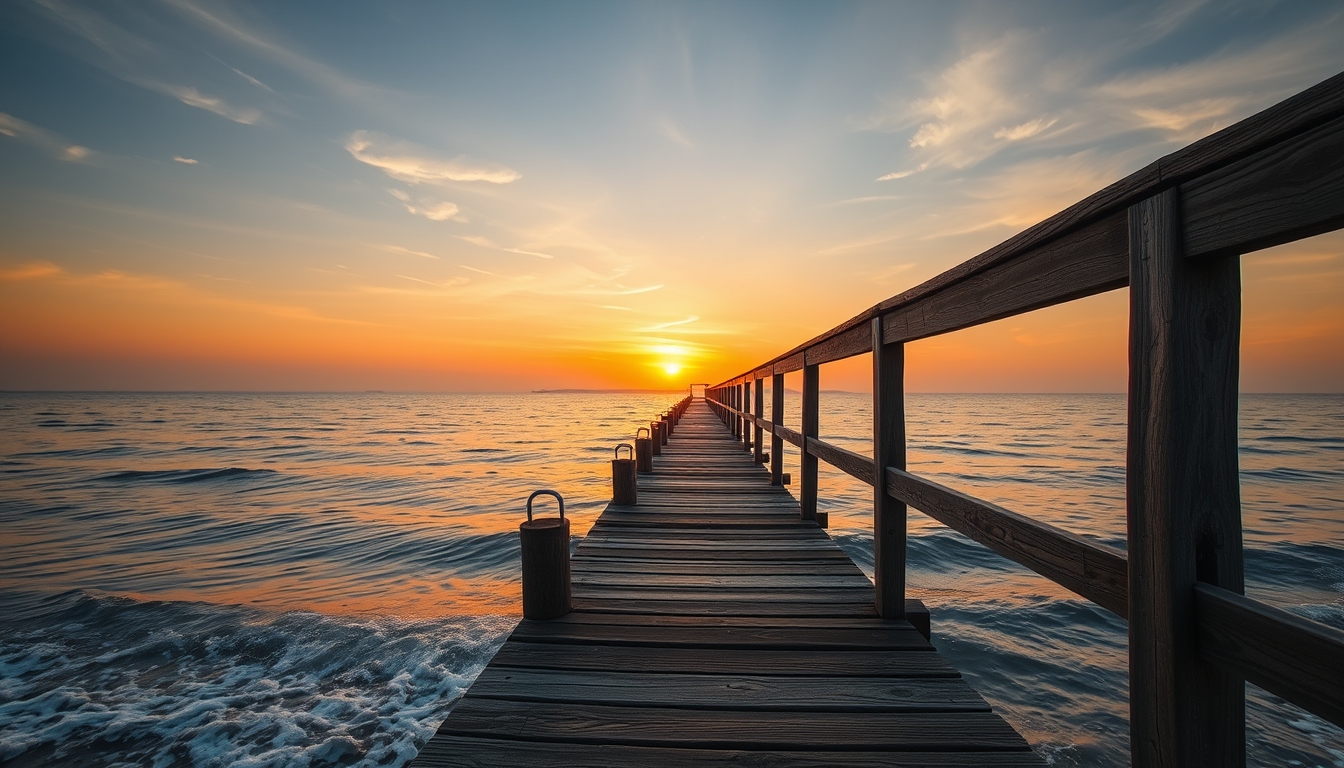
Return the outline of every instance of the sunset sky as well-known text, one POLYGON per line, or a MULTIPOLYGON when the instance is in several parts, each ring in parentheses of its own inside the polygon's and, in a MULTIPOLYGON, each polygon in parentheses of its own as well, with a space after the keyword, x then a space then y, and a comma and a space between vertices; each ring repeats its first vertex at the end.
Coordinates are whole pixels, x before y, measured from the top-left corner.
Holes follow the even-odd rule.
MULTIPOLYGON (((1032 3, 344 4, 19 0, 0 3, 0 389, 504 391, 568 387, 671 387, 729 377, 941 272, 1161 156, 1344 70, 1344 6, 1337 2, 1032 3)), ((914 391, 1123 391, 1127 293, 1117 292, 911 345, 909 382, 914 391)), ((1337 233, 1244 257, 1243 390, 1344 392, 1344 237, 1337 233)), ((823 369, 823 388, 861 389, 868 384, 865 359, 823 369)))

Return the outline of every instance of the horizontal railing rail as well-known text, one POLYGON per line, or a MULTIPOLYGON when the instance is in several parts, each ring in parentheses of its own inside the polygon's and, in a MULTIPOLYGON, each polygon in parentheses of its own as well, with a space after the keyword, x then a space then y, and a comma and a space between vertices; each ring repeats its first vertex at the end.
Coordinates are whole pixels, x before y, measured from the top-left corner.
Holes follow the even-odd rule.
POLYGON ((1130 621, 1131 740, 1134 765, 1244 764, 1244 681, 1250 681, 1344 727, 1344 633, 1244 596, 1236 435, 1238 350, 1240 339, 1240 255, 1344 227, 1344 72, 1144 168, 981 254, 740 375, 706 388, 705 398, 762 463, 764 434, 770 434, 771 482, 782 484, 783 443, 799 448, 802 466, 799 502, 804 520, 818 520, 817 461, 826 463, 873 487, 876 609, 884 618, 901 618, 904 603, 906 507, 912 507, 1130 621), (1046 524, 910 473, 905 467, 904 344, 1127 286, 1130 290, 1129 429, 1127 464, 1128 551, 1046 524), (819 365, 871 352, 874 366, 873 457, 823 442, 819 435, 819 365), (784 427, 783 375, 803 371, 801 430, 784 427), (764 379, 770 379, 772 415, 764 417, 764 379))

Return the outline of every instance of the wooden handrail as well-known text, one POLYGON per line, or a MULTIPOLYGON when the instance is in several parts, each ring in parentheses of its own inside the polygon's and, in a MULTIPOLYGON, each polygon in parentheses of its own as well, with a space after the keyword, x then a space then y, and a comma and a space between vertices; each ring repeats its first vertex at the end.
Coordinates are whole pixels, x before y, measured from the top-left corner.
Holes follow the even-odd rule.
POLYGON ((800 369, 807 364, 829 362, 872 351, 867 322, 920 303, 979 274, 1014 261, 1033 261, 1043 274, 1040 294, 1015 310, 1011 301, 966 324, 929 331, 915 328, 909 340, 951 331, 1127 285, 1126 211, 1131 204, 1178 185, 1188 206, 1185 216, 1192 224, 1186 249, 1189 256, 1250 251, 1330 231, 1341 226, 1341 214, 1335 204, 1341 194, 1339 118, 1344 117, 1344 76, 1343 72, 1272 107, 1164 157, 940 275, 888 299, 759 366, 716 385, 721 387, 800 369), (1261 201, 1245 200, 1258 186, 1293 194, 1261 201), (1290 171, 1279 166, 1285 156, 1302 158, 1290 171), (1074 259, 1095 258, 1096 264, 1066 266, 1074 259), (1051 278, 1050 263, 1066 271, 1051 278), (1115 245, 1119 244, 1120 272, 1116 274, 1115 245), (1047 288, 1053 283, 1059 287, 1054 296, 1047 288))
POLYGON ((1195 587, 1195 611, 1198 617, 1200 654, 1207 659, 1232 670, 1245 679, 1287 700, 1292 701, 1337 725, 1344 727, 1344 632, 1209 584, 1199 583, 1195 587))
POLYGON ((884 619, 904 616, 905 503, 1129 620, 1132 761, 1135 765, 1244 764, 1244 684, 1248 679, 1337 724, 1344 724, 1344 633, 1244 597, 1236 449, 1237 376, 1240 332, 1240 255, 1344 227, 1344 76, 1343 72, 1247 119, 1172 153, 998 245, 752 369, 706 389, 706 397, 739 438, 748 441, 754 425, 758 459, 764 432, 771 433, 771 482, 781 483, 783 442, 802 450, 801 510, 816 510, 816 460, 825 461, 873 487, 876 609, 884 619), (1126 286, 1131 286, 1127 477, 1129 553, 1017 514, 904 471, 903 344, 1126 286), (818 365, 874 350, 874 459, 823 442, 818 434, 818 365), (783 375, 804 370, 802 432, 783 427, 783 375), (765 378, 771 378, 772 412, 767 421, 761 409, 765 378), (755 391, 756 414, 746 409, 755 391))

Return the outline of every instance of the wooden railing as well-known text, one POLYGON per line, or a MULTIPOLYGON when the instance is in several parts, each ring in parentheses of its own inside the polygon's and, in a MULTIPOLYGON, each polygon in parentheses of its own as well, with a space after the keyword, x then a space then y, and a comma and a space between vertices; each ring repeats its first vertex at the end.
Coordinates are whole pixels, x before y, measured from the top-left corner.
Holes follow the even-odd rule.
POLYGON ((804 520, 817 518, 817 460, 825 461, 873 487, 876 609, 883 618, 903 617, 907 504, 1128 620, 1132 761, 1137 766, 1242 765, 1245 761, 1245 681, 1250 681, 1338 725, 1344 726, 1344 633, 1244 596, 1237 446, 1238 359, 1240 334, 1240 254, 1344 228, 1344 77, 1343 73, 1144 168, 960 265, 739 376, 708 388, 706 398, 762 462, 764 433, 769 431, 771 480, 781 484, 785 440, 801 450, 800 504, 804 520), (905 471, 904 343, 1127 286, 1130 290, 1127 480, 1128 553, 985 502, 905 471), (873 458, 819 440, 819 365, 870 352, 873 356, 873 458), (784 427, 784 373, 802 370, 801 432, 784 427), (771 379, 772 413, 765 418, 763 380, 771 379))

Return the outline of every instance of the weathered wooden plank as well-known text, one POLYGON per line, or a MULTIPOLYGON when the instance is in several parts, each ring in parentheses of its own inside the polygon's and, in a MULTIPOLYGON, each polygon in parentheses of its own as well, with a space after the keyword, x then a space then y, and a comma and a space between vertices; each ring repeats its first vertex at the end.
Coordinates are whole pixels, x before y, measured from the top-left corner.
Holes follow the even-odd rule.
POLYGON ((804 354, 801 349, 797 353, 783 357, 776 361, 772 366, 774 375, 780 375, 802 369, 804 365, 804 354))
POLYGON ((1129 274, 1127 218, 1123 210, 1049 241, 1012 259, 965 278, 918 302, 886 314, 883 319, 886 344, 910 341, 961 329, 1126 286, 1129 274))
POLYGON ((473 682, 468 695, 474 698, 616 706, 792 712, 989 712, 990 706, 960 678, 913 678, 894 683, 888 679, 836 679, 778 676, 712 675, 580 672, 489 667, 473 682))
POLYGON ((576 609, 604 612, 691 616, 695 615, 783 617, 796 616, 872 617, 877 615, 870 604, 834 602, 830 601, 796 602, 760 601, 648 600, 613 599, 586 597, 575 597, 573 602, 576 609))
POLYGON ((807 442, 809 438, 815 439, 819 432, 819 390, 820 374, 818 365, 806 365, 803 369, 803 381, 801 414, 802 440, 801 444, 799 498, 801 520, 812 521, 817 519, 818 483, 818 462, 816 456, 808 451, 807 442))
POLYGON ((914 627, 908 622, 879 620, 872 618, 821 618, 799 617, 780 618, 733 616, 674 616, 610 614, 588 611, 575 611, 549 621, 553 623, 574 624, 609 624, 623 626, 699 626, 801 628, 827 630, 861 629, 878 632, 903 632, 914 627))
POLYGON ((606 573, 579 572, 574 571, 572 584, 587 586, 680 588, 689 587, 704 589, 725 589, 731 591, 739 588, 762 589, 836 588, 841 587, 871 589, 872 585, 861 574, 825 575, 810 574, 800 575, 782 575, 776 574, 758 575, 708 574, 693 575, 606 573))
POLYGON ((1193 602, 1195 582, 1199 579, 1238 593, 1243 589, 1240 506, 1237 455, 1238 360, 1240 321, 1240 264, 1236 257, 1189 259, 1183 258, 1178 191, 1171 188, 1131 209, 1130 369, 1127 462, 1131 749, 1137 765, 1178 766, 1199 764, 1240 765, 1245 761, 1244 683, 1238 676, 1200 659, 1193 602))
POLYGON ((916 752, 754 751, 634 747, 610 745, 565 745, 562 749, 548 742, 527 742, 508 739, 476 739, 445 734, 432 740, 421 752, 415 763, 420 768, 454 767, 459 768, 592 768, 596 766, 641 766, 648 768, 819 768, 1038 768, 1044 764, 1033 752, 916 752))
POLYGON ((1027 750, 1026 742, 995 714, 979 712, 910 713, 753 712, 740 710, 728 718, 719 713, 659 708, 616 707, 539 702, 517 703, 466 696, 440 728, 440 733, 480 737, 498 736, 565 743, 615 744, 638 746, 759 749, 938 750, 1027 750))
POLYGON ((857 650, 796 652, 774 649, 723 650, 676 647, 659 649, 656 654, 639 647, 510 642, 505 643, 491 661, 491 666, 599 671, 738 675, 768 673, 773 676, 805 676, 849 679, 859 677, 889 678, 932 677, 958 677, 959 673, 940 655, 931 651, 898 652, 857 650))
POLYGON ((1180 187, 1184 256, 1189 257, 1239 255, 1344 227, 1344 118, 1339 118, 1304 134, 1271 147, 1214 172, 1193 179, 1180 187))
POLYGON ((685 647, 723 650, 744 649, 790 649, 796 652, 818 650, 860 650, 923 651, 931 648, 927 640, 912 627, 892 630, 795 628, 783 627, 669 625, 656 626, 533 622, 522 621, 508 639, 513 642, 532 642, 611 645, 654 648, 667 647, 685 647))
MULTIPOLYGON (((618 558, 591 558, 575 557, 572 562, 572 573, 576 575, 608 572, 620 574, 705 574, 707 569, 702 561, 626 560, 618 558)), ((741 563, 714 566, 713 573, 727 575, 814 575, 818 576, 837 575, 863 575, 852 562, 836 561, 819 562, 813 561, 799 563, 791 562, 748 561, 741 563)))
POLYGON ((862 455, 820 440, 816 438, 808 437, 807 444, 809 451, 820 459, 869 485, 874 483, 873 462, 871 458, 862 455))
POLYGON ((901 472, 906 467, 906 447, 904 393, 904 344, 891 343, 884 320, 874 319, 871 324, 873 385, 873 516, 875 607, 878 614, 887 619, 905 618, 907 515, 905 500, 891 494, 890 477, 878 468, 892 467, 901 472))
POLYGON ((1339 726, 1344 727, 1344 631, 1303 618, 1283 610, 1212 585, 1196 583, 1194 604, 1198 631, 1198 649, 1202 657, 1291 702, 1339 726))
POLYGON ((771 424, 771 484, 775 486, 783 486, 783 440, 779 430, 783 428, 783 423, 785 418, 784 377, 783 373, 775 373, 772 377, 771 397, 772 401, 771 424))
POLYGON ((797 447, 803 446, 803 438, 802 434, 786 427, 781 424, 774 425, 773 435, 797 447))
POLYGON ((572 593, 575 598, 593 598, 654 601, 678 600, 737 603, 755 601, 779 604, 828 602, 861 605, 874 599, 871 588, 855 589, 836 588, 826 589, 764 589, 756 590, 741 588, 732 590, 720 589, 669 588, 661 590, 650 588, 579 587, 575 586, 572 593))
POLYGON ((1128 614, 1128 567, 1125 554, 1117 549, 1045 523, 1021 515, 930 481, 893 468, 887 468, 889 492, 929 516, 1123 617, 1128 614))

